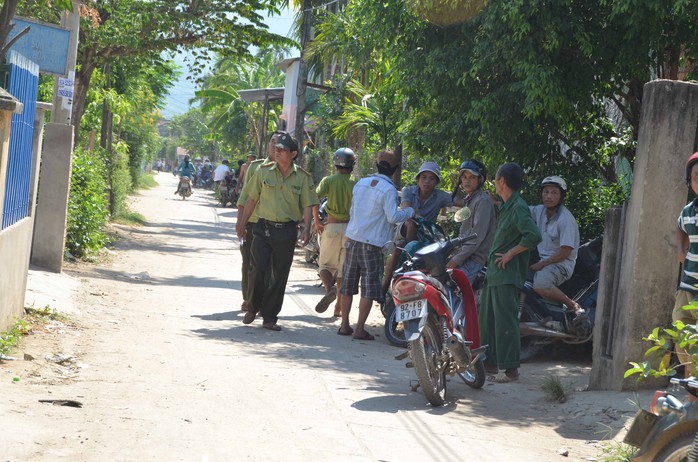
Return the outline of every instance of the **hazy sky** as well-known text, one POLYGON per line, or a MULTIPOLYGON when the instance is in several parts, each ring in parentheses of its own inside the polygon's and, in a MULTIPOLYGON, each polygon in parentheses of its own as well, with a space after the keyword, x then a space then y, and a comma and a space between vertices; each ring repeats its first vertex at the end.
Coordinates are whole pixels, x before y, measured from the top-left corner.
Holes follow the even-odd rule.
MULTIPOLYGON (((168 119, 175 115, 183 114, 188 110, 189 100, 194 97, 194 93, 196 89, 194 82, 186 80, 186 74, 187 70, 184 64, 184 55, 177 55, 174 60, 183 68, 181 70, 183 74, 170 91, 170 95, 167 98, 165 108, 160 112, 164 117, 168 119)), ((269 27, 270 32, 289 37, 294 15, 290 10, 283 10, 281 16, 267 17, 265 22, 269 27)))

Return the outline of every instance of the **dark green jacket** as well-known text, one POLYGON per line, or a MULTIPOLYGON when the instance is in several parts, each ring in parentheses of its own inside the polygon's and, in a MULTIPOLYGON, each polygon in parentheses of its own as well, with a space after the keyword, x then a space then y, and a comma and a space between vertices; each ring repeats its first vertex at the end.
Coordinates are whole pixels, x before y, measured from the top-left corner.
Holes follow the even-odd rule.
POLYGON ((532 217, 528 206, 518 192, 514 192, 508 201, 504 202, 498 209, 497 222, 494 238, 488 258, 486 280, 489 286, 511 284, 521 288, 525 282, 529 266, 530 250, 534 249, 542 239, 540 232, 532 217), (522 245, 529 250, 514 256, 504 269, 499 269, 495 262, 498 253, 504 253, 518 245, 522 245))

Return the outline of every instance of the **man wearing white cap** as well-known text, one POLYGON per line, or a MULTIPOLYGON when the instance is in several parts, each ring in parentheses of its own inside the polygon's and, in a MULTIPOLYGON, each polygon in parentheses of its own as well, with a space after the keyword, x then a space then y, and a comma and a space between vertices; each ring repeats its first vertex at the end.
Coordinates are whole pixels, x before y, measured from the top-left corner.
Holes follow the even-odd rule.
MULTIPOLYGON (((421 166, 415 177, 416 185, 404 187, 402 191, 402 197, 400 207, 404 209, 410 207, 414 209, 416 217, 420 217, 429 222, 435 223, 442 208, 453 205, 451 194, 435 188, 441 181, 440 169, 434 161, 426 161, 421 166)), ((396 249, 392 256, 387 268, 383 283, 384 293, 388 290, 393 274, 396 269, 402 250, 396 249)), ((405 224, 403 235, 405 236, 405 245, 417 239, 417 227, 414 221, 408 220, 405 224)))

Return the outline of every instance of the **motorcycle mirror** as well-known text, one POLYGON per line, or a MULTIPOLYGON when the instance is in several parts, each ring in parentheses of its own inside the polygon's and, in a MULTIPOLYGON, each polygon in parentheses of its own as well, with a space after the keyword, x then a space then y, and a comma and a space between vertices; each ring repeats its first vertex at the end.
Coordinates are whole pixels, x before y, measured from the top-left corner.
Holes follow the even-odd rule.
POLYGON ((464 222, 465 221, 469 218, 470 218, 472 211, 466 206, 457 211, 454 215, 454 221, 458 223, 464 222))

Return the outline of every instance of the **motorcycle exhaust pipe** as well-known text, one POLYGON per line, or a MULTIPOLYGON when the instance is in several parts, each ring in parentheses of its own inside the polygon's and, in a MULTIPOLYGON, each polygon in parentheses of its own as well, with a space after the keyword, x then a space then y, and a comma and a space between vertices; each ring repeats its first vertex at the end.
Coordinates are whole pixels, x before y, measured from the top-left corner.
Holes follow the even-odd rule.
POLYGON ((470 362, 468 356, 465 351, 464 347, 457 337, 451 334, 448 338, 445 345, 451 354, 455 361, 457 366, 457 370, 461 372, 469 366, 470 362))
POLYGON ((533 335, 563 339, 564 338, 577 338, 573 335, 546 328, 533 323, 522 322, 519 326, 521 335, 533 335))

